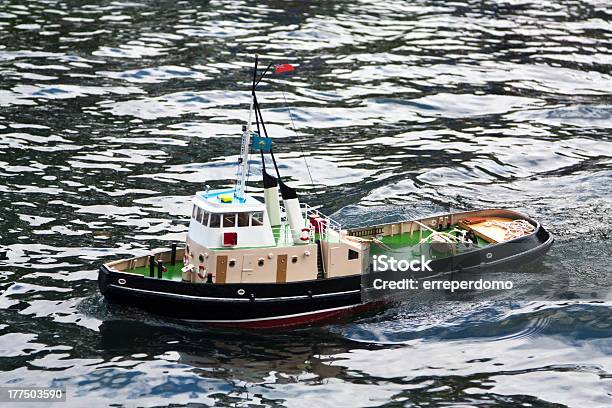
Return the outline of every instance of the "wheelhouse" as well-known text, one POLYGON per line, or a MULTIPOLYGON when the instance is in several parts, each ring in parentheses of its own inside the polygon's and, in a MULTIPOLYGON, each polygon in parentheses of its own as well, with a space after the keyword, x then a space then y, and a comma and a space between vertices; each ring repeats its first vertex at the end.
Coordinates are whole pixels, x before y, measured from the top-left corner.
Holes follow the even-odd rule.
POLYGON ((228 248, 274 246, 275 242, 270 224, 264 204, 247 195, 244 199, 237 199, 233 194, 233 190, 217 190, 209 192, 199 192, 194 196, 192 214, 189 227, 189 237, 198 244, 211 248, 228 248))

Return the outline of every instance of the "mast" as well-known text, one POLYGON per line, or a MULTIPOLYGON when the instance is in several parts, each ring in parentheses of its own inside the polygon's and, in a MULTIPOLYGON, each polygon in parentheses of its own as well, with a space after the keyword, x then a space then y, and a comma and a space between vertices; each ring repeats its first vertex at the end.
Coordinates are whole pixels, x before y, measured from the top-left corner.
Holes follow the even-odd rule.
POLYGON ((244 202, 245 196, 246 178, 248 170, 248 164, 249 148, 251 132, 250 129, 250 124, 243 126, 241 149, 239 160, 238 175, 238 180, 234 196, 239 200, 244 202))
MULTIPOLYGON (((264 196, 269 219, 272 226, 281 225, 279 195, 279 187, 293 238, 296 243, 301 243, 300 235, 304 227, 304 222, 298 197, 296 191, 282 182, 277 163, 271 145, 269 144, 264 148, 260 145, 259 149, 262 161, 262 171, 264 187, 264 196), (269 152, 276 173, 276 177, 267 174, 263 152, 269 152)), ((269 137, 256 95, 256 87, 272 67, 272 62, 268 65, 261 75, 257 78, 258 57, 256 55, 251 94, 251 102, 248 121, 242 128, 242 137, 235 197, 241 201, 245 200, 246 179, 248 171, 248 158, 252 137, 256 141, 261 140, 260 125, 266 140, 269 137), (252 132, 252 118, 254 112, 257 126, 257 132, 252 132)), ((295 68, 289 64, 283 64, 275 67, 275 73, 290 72, 295 68)))
POLYGON ((252 129, 252 118, 255 102, 255 91, 257 71, 258 61, 258 57, 256 54, 255 59, 255 64, 253 74, 253 81, 249 114, 247 124, 242 127, 242 132, 241 149, 239 159, 239 163, 237 179, 237 184, 235 192, 235 196, 238 200, 243 201, 245 200, 246 179, 248 172, 248 159, 252 129))

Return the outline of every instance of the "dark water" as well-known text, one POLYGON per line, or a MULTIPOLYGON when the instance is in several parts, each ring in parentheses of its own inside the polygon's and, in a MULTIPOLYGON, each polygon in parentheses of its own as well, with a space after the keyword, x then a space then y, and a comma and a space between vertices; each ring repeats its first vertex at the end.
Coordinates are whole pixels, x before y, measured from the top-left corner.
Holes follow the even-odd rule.
POLYGON ((351 407, 361 406, 612 407, 612 329, 610 283, 612 188, 612 75, 612 8, 609 1, 391 1, 301 2, 181 1, 108 2, 0 1, 0 245, 0 384, 67 387, 69 406, 157 406, 195 404, 226 406, 351 407), (184 237, 187 226, 175 221, 188 214, 190 195, 205 183, 215 187, 230 185, 235 175, 240 125, 247 118, 249 69, 256 51, 263 60, 299 64, 297 74, 263 85, 259 94, 284 173, 312 205, 321 205, 348 226, 457 208, 501 207, 521 210, 540 220, 558 239, 553 249, 538 266, 543 274, 561 272, 570 275, 567 301, 478 299, 460 302, 410 301, 379 314, 340 324, 282 333, 219 332, 155 318, 132 310, 109 311, 96 288, 97 265, 110 258, 141 254, 184 237), (303 146, 314 182, 313 186, 299 153, 303 146), (284 100, 291 106, 298 137, 294 134, 284 100))

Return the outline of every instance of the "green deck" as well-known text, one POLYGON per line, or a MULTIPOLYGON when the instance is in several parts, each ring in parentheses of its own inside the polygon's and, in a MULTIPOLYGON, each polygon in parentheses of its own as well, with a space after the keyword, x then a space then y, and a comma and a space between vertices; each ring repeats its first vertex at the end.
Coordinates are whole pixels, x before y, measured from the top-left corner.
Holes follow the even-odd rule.
MULTIPOLYGON (((451 252, 445 253, 439 253, 424 251, 425 244, 419 245, 420 240, 431 235, 433 231, 425 230, 421 232, 417 230, 411 233, 405 233, 382 237, 381 242, 399 256, 409 259, 418 258, 421 254, 432 257, 434 259, 441 258, 453 255, 451 252)), ((371 244, 370 255, 376 255, 389 254, 388 250, 374 243, 371 244)), ((477 236, 476 248, 481 248, 490 244, 477 236)), ((439 231, 448 233, 458 226, 451 226, 451 228, 443 229, 439 231)))
MULTIPOLYGON (((163 278, 168 280, 181 281, 182 279, 182 275, 183 261, 177 260, 175 265, 171 265, 168 263, 164 263, 164 267, 167 267, 167 272, 163 273, 163 278)), ((137 274, 145 276, 150 276, 150 271, 149 266, 144 266, 125 271, 131 273, 137 274)), ((157 278, 157 266, 156 264, 154 277, 157 278)))
MULTIPOLYGON (((412 234, 408 233, 398 234, 391 236, 384 236, 381 241, 386 245, 392 247, 396 246, 397 247, 411 246, 418 245, 421 239, 420 231, 416 230, 412 234)), ((487 241, 486 241, 479 237, 477 237, 478 242, 477 244, 479 247, 488 245, 487 241)), ((428 230, 424 230, 422 234, 422 238, 426 238, 432 234, 432 232, 428 230)), ((456 228, 461 229, 456 226, 451 226, 451 228, 441 230, 438 232, 443 232, 448 233, 456 228)))

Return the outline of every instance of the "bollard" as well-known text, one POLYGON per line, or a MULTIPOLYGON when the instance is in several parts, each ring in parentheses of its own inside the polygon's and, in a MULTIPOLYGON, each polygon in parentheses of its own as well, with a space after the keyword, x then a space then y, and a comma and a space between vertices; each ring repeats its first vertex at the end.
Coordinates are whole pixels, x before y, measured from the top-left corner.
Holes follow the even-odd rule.
POLYGON ((155 275, 155 260, 153 255, 152 254, 149 258, 149 277, 153 278, 155 275))
POLYGON ((176 263, 176 259, 177 245, 176 243, 172 243, 171 250, 171 257, 170 264, 174 266, 176 263))
POLYGON ((157 269, 158 275, 157 273, 159 279, 162 279, 163 275, 163 262, 160 258, 157 262, 157 269))

